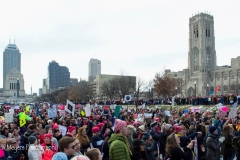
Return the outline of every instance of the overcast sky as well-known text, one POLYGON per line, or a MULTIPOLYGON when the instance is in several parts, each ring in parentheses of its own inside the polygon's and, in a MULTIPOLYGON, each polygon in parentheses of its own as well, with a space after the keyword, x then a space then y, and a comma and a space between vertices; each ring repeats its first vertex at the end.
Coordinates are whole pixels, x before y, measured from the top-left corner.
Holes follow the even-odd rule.
MULTIPOLYGON (((2 1, 0 7, 0 19, 1 23, 0 36, 0 48, 3 52, 9 41, 10 34, 13 42, 14 33, 16 38, 16 44, 20 50, 22 59, 21 72, 24 76, 26 93, 30 94, 32 84, 33 92, 38 93, 38 89, 42 87, 42 79, 47 78, 47 68, 50 61, 54 60, 62 66, 67 66, 70 72, 71 78, 87 79, 88 75, 88 63, 91 57, 101 60, 102 68, 102 74, 119 74, 122 69, 129 75, 140 77, 146 81, 153 79, 156 72, 160 72, 165 68, 174 71, 178 71, 188 67, 187 63, 188 49, 189 18, 195 13, 208 11, 214 16, 215 34, 215 40, 218 65, 230 65, 231 59, 239 56, 240 50, 240 22, 239 1, 235 0, 203 0, 199 1, 189 0, 157 0, 153 1, 149 0, 144 1, 138 0, 121 0, 117 1, 113 0, 84 0, 73 0, 69 1, 57 0, 43 0, 39 1, 26 0, 2 1)), ((0 74, 2 77, 2 66, 0 64, 0 74)), ((2 87, 2 78, 0 78, 0 87, 2 87)), ((3 62, 2 55, 0 61, 3 62)))

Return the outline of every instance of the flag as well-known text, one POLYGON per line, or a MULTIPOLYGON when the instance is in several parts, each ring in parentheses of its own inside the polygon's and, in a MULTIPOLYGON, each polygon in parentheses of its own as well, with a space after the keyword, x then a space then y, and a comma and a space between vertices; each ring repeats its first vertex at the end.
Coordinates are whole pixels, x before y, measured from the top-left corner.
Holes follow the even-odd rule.
POLYGON ((26 123, 26 117, 25 119, 26 115, 25 112, 21 112, 19 115, 19 119, 20 127, 24 126, 26 123))
POLYGON ((220 90, 220 86, 219 84, 216 88, 216 93, 220 90))
POLYGON ((36 116, 39 117, 39 108, 37 104, 35 104, 36 106, 36 116))
POLYGON ((85 113, 83 109, 81 112, 80 112, 82 117, 86 116, 85 115, 85 113))
POLYGON ((131 101, 131 95, 125 95, 124 101, 127 102, 131 101))

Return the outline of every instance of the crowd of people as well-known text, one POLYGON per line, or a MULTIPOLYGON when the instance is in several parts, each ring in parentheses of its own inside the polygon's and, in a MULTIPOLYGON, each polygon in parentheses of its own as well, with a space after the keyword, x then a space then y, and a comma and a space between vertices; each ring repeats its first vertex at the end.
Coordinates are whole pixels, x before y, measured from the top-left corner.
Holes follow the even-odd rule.
MULTIPOLYGON (((232 118, 228 118, 228 114, 223 117, 219 117, 216 113, 204 112, 200 113, 189 110, 187 114, 182 111, 173 110, 168 114, 162 110, 156 109, 136 109, 122 108, 119 114, 116 115, 114 108, 93 106, 91 109, 91 115, 87 117, 82 106, 76 107, 74 115, 70 114, 60 115, 58 108, 56 117, 49 119, 47 110, 54 106, 41 104, 34 105, 30 110, 26 110, 26 105, 22 105, 19 110, 14 112, 12 122, 8 123, 0 117, 1 134, 0 139, 0 160, 99 160, 194 160, 219 160, 221 156, 225 160, 232 160, 235 158, 240 159, 240 114, 238 111, 236 117, 232 118), (22 114, 30 117, 23 124, 22 114), (65 134, 60 126, 68 128, 65 134)), ((5 113, 9 112, 5 105, 1 105, 1 113, 5 113)))

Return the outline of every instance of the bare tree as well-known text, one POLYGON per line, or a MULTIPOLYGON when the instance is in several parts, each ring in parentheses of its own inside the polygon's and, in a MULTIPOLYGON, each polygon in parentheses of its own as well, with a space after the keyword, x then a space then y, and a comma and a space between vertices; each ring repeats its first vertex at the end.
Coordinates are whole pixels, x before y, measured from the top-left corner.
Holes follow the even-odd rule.
POLYGON ((170 96, 175 95, 175 89, 177 82, 176 84, 176 79, 172 78, 171 78, 164 72, 159 72, 161 73, 156 73, 154 80, 154 91, 158 94, 156 95, 166 97, 170 96))
POLYGON ((106 95, 111 99, 113 99, 116 92, 118 92, 118 80, 117 78, 113 78, 103 83, 101 87, 102 92, 106 95))

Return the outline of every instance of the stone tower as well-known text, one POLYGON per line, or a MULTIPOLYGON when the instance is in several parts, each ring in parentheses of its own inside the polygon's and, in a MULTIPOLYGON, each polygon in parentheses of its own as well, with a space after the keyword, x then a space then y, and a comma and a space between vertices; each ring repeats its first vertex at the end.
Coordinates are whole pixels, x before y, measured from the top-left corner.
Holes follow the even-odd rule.
POLYGON ((188 66, 191 75, 194 75, 194 73, 208 73, 208 71, 212 71, 216 69, 216 55, 215 46, 214 27, 214 23, 213 16, 210 15, 205 13, 199 13, 189 19, 189 45, 188 62, 188 66))

